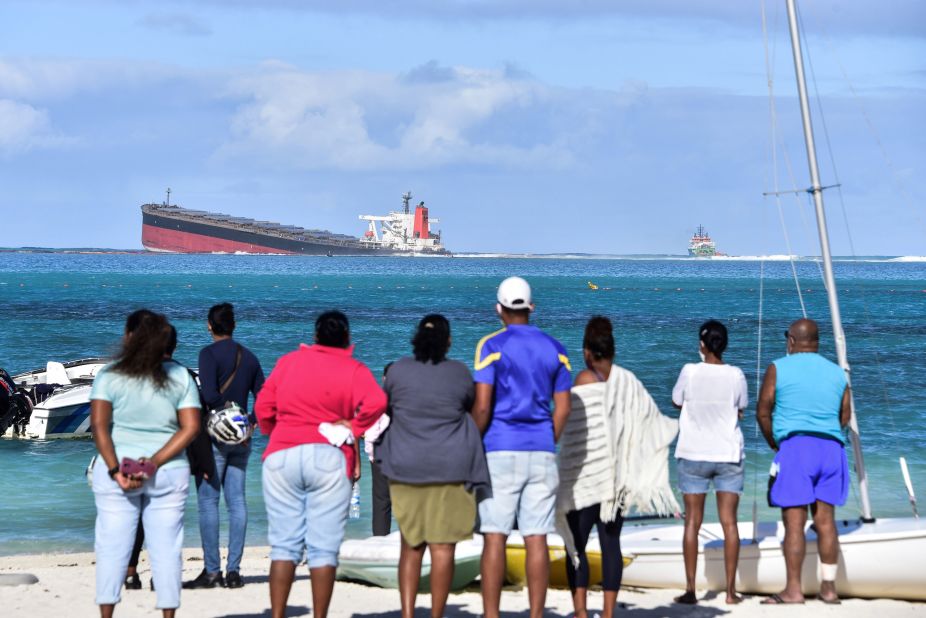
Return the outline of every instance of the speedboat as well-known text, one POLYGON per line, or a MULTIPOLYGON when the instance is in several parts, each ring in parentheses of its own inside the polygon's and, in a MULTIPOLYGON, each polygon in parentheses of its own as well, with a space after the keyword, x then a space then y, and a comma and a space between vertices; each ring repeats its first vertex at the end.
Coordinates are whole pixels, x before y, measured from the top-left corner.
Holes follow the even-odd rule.
MULTIPOLYGON (((385 588, 398 588, 398 566, 401 548, 401 539, 399 531, 388 535, 343 541, 341 545, 337 578, 342 580, 359 581, 385 588)), ((455 566, 451 589, 460 590, 476 579, 479 574, 483 542, 481 536, 476 535, 472 540, 457 543, 454 556, 455 566)), ((429 551, 425 550, 421 571, 419 591, 428 592, 430 585, 430 558, 429 551)))
POLYGON ((93 381, 98 372, 107 364, 108 360, 100 358, 87 358, 64 363, 51 361, 43 368, 11 376, 17 389, 9 408, 0 419, 0 437, 40 440, 85 438, 90 437, 90 394, 93 381))

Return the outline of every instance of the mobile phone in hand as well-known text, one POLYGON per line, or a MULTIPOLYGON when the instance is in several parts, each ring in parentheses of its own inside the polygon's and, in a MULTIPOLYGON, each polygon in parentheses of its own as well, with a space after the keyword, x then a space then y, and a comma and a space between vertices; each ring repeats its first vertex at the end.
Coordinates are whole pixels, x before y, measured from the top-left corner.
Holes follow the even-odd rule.
POLYGON ((141 461, 125 457, 122 461, 120 468, 123 475, 130 477, 136 477, 144 479, 148 479, 154 475, 156 471, 156 467, 154 463, 149 460, 141 461))

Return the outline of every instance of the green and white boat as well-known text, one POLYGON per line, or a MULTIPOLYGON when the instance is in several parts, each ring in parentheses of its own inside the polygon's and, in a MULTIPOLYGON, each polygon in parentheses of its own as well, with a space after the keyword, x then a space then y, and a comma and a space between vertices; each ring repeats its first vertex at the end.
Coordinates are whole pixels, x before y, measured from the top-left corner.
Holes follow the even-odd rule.
MULTIPOLYGON (((339 580, 358 581, 385 588, 398 588, 398 566, 401 547, 401 539, 399 531, 386 536, 348 540, 343 542, 340 550, 337 576, 339 580)), ((464 588, 478 577, 483 543, 481 536, 475 535, 473 539, 456 544, 455 566, 451 589, 456 590, 464 588)), ((426 549, 423 559, 419 591, 428 592, 430 588, 430 555, 426 549)))
POLYGON ((700 224, 697 230, 690 240, 688 250, 689 257, 711 257, 722 254, 717 251, 715 244, 706 230, 700 224))

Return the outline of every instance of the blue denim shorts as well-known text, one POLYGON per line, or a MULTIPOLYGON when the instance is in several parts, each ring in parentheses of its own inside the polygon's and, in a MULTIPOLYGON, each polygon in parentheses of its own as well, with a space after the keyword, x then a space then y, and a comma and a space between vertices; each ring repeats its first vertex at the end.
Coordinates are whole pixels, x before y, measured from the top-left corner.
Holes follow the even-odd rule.
POLYGON ((725 492, 742 494, 744 485, 744 464, 742 460, 736 463, 699 461, 679 458, 677 462, 678 483, 679 489, 683 494, 707 494, 712 480, 715 492, 725 492))
POLYGON ((522 536, 553 533, 556 498, 559 480, 555 453, 540 451, 494 451, 486 454, 492 489, 492 496, 480 500, 478 507, 480 533, 498 533, 509 535, 514 528, 515 520, 522 536))
POLYGON ((346 475, 346 462, 341 450, 328 444, 304 444, 272 453, 264 460, 262 468, 263 492, 268 519, 268 540, 271 546, 270 560, 282 560, 300 563, 306 554, 309 568, 337 566, 339 549, 344 535, 352 486, 346 475))

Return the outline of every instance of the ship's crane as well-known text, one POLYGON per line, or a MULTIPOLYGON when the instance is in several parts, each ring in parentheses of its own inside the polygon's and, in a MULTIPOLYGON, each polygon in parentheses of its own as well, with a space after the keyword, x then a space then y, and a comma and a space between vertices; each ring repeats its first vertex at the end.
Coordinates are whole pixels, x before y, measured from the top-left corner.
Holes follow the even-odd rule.
POLYGON ((365 239, 370 240, 374 240, 378 242, 382 241, 377 227, 376 222, 380 222, 384 232, 389 232, 394 233, 391 223, 394 218, 387 216, 365 215, 360 215, 358 219, 370 222, 369 223, 368 229, 365 235, 365 239))
POLYGON ((410 191, 408 191, 402 195, 403 204, 404 208, 404 214, 409 214, 409 205, 411 198, 412 200, 412 195, 410 191))

